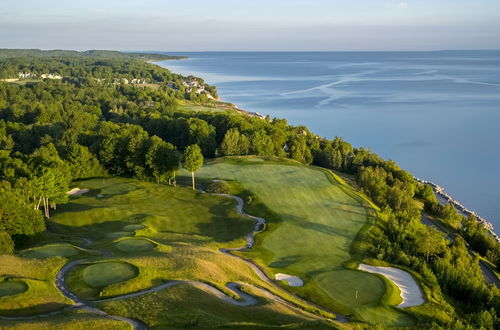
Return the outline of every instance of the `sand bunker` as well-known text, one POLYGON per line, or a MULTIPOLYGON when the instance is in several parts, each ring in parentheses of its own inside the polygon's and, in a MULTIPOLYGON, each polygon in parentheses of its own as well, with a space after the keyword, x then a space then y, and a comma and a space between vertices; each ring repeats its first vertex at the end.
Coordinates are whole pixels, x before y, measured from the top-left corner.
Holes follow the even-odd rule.
POLYGON ((86 193, 90 190, 88 189, 82 189, 78 188, 74 188, 67 192, 68 195, 75 196, 86 193))
POLYGON ((303 286, 303 281, 298 277, 286 274, 281 273, 277 273, 276 275, 275 273, 275 279, 278 280, 285 281, 287 282, 289 286, 296 287, 303 286))
POLYGON ((384 276, 393 282, 401 290, 402 303, 397 306, 401 308, 422 305, 425 301, 422 292, 418 284, 412 276, 407 272, 397 268, 389 267, 380 267, 360 264, 359 269, 367 272, 379 274, 384 276))

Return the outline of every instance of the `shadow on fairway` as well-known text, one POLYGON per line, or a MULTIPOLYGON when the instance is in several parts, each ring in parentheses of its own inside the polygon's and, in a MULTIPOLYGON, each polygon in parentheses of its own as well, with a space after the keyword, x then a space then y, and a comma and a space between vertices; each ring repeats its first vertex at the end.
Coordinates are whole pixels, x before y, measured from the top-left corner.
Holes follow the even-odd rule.
MULTIPOLYGON (((235 211, 236 203, 231 199, 232 206, 228 207, 224 202, 211 208, 210 212, 213 216, 214 221, 208 222, 203 222, 196 225, 200 235, 206 236, 211 238, 217 242, 228 242, 242 237, 248 234, 254 227, 255 222, 247 217, 236 215, 235 211)), ((225 196, 220 198, 226 198, 225 196)))
MULTIPOLYGON (((90 237, 94 239, 113 238, 108 235, 115 233, 124 232, 123 228, 129 225, 136 223, 138 221, 130 218, 126 219, 130 221, 118 220, 111 220, 89 225, 78 226, 74 226, 52 222, 50 225, 51 230, 56 233, 63 233, 65 234, 78 232, 78 236, 85 237, 90 237)), ((134 233, 131 230, 130 233, 134 233)))
POLYGON ((96 206, 92 206, 85 204, 69 202, 70 203, 58 205, 58 212, 79 212, 86 211, 94 209, 103 208, 103 207, 96 206))
POLYGON ((279 214, 284 219, 283 222, 288 222, 300 227, 311 230, 331 235, 336 235, 344 237, 348 240, 352 240, 352 233, 346 230, 341 230, 324 224, 307 221, 304 219, 293 215, 285 214, 279 214))
POLYGON ((267 266, 274 268, 284 268, 295 263, 300 261, 303 257, 299 256, 287 256, 272 262, 267 266))

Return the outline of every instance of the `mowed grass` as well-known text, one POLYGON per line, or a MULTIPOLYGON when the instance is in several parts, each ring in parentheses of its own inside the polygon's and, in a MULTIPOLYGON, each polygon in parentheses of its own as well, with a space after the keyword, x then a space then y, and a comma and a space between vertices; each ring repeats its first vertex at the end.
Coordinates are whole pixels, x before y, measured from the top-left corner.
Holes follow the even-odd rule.
MULTIPOLYGON (((255 222, 236 212, 236 202, 230 198, 201 193, 185 187, 173 187, 123 178, 105 178, 76 182, 74 186, 91 191, 71 198, 70 203, 60 206, 51 218, 49 226, 54 236, 72 235, 74 239, 84 242, 84 238, 92 240, 86 248, 103 253, 94 260, 90 259, 72 268, 66 275, 66 282, 72 291, 82 299, 91 300, 113 297, 153 287, 171 280, 200 281, 215 287, 229 296, 238 299, 237 295, 226 287, 227 282, 249 283, 277 294, 277 289, 261 280, 244 261, 219 252, 220 248, 243 246, 246 242, 245 235, 253 229, 255 222), (128 265, 132 268, 120 269, 115 264, 128 265), (131 269, 137 270, 132 278, 131 269)), ((267 326, 286 324, 284 320, 314 323, 318 317, 307 317, 300 313, 289 311, 279 304, 273 303, 260 292, 256 292, 260 304, 275 317, 266 317, 267 326), (294 317, 278 318, 283 313, 294 317)), ((131 313, 132 317, 143 320, 150 325, 160 322, 166 326, 178 324, 172 319, 164 320, 165 310, 160 313, 147 306, 131 310, 117 310, 117 314, 125 316, 131 313)), ((196 303, 198 295, 185 296, 182 313, 186 318, 190 315, 204 315, 196 303)), ((241 316, 233 318, 241 323, 234 327, 246 327, 243 323, 252 321, 252 313, 246 307, 234 306, 230 310, 238 310, 241 316)), ((280 293, 282 297, 310 310, 315 309, 303 305, 292 296, 280 293)), ((209 293, 204 294, 210 297, 210 307, 221 300, 209 293)), ((162 290, 161 299, 168 299, 171 288, 162 290)), ((228 313, 211 307, 214 315, 228 313)), ((169 302, 159 301, 155 303, 170 306, 169 302)))
POLYGON ((66 298, 59 292, 55 286, 55 276, 57 272, 65 263, 66 259, 59 257, 40 259, 26 258, 14 255, 0 255, 0 286, 0 290, 5 290, 0 295, 0 316, 19 316, 30 315, 57 310, 72 304, 70 300, 66 298), (23 291, 20 291, 22 286, 7 284, 8 282, 15 283, 23 283, 23 291))
POLYGON ((89 285, 95 288, 99 288, 107 286, 111 284, 119 283, 128 280, 137 276, 138 272, 137 268, 131 265, 126 263, 112 262, 103 262, 87 266, 84 270, 82 275, 85 282, 89 285))
MULTIPOLYGON (((339 182, 326 171, 286 161, 263 161, 253 158, 223 158, 209 162, 197 172, 197 177, 206 185, 214 179, 237 181, 235 191, 247 199, 245 209, 249 213, 265 217, 268 221, 266 230, 257 236, 254 247, 243 255, 253 259, 265 269, 272 278, 277 273, 285 273, 297 276, 304 280, 304 286, 290 289, 306 298, 343 313, 354 314, 367 321, 372 321, 369 313, 364 312, 362 317, 359 311, 379 306, 386 291, 385 283, 375 275, 355 270, 345 270, 343 264, 351 259, 351 247, 361 229, 367 224, 370 210, 369 205, 348 186, 339 182)), ((413 319, 405 314, 396 312, 398 317, 389 319, 385 324, 413 324, 413 319)))
POLYGON ((238 214, 234 208, 234 201, 193 191, 186 188, 172 187, 150 183, 132 179, 114 178, 107 178, 82 181, 74 184, 82 189, 91 189, 88 193, 71 198, 69 203, 58 207, 57 211, 51 218, 50 225, 51 229, 59 233, 69 234, 89 238, 93 240, 107 240, 135 236, 142 231, 149 235, 160 233, 175 235, 180 235, 194 243, 187 235, 198 238, 200 243, 204 244, 210 242, 228 245, 237 245, 244 241, 243 236, 252 229, 252 221, 238 214))
POLYGON ((40 259, 57 256, 65 257, 69 257, 77 255, 82 251, 70 245, 66 244, 55 244, 53 245, 49 245, 35 248, 24 251, 22 253, 23 256, 29 258, 36 258, 40 259))
POLYGON ((0 297, 11 296, 16 295, 25 291, 27 291, 28 287, 26 283, 22 281, 18 280, 13 280, 9 281, 1 281, 0 284, 0 297))
POLYGON ((154 243, 145 239, 125 239, 115 243, 115 247, 120 250, 126 252, 134 252, 145 251, 149 250, 154 249, 155 245, 154 243))

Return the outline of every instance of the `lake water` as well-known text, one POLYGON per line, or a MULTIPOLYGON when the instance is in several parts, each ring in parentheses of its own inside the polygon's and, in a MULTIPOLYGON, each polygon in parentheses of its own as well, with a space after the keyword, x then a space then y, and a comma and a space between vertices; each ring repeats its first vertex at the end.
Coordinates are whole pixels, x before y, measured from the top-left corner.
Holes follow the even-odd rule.
POLYGON ((209 83, 217 85, 219 93, 224 101, 235 103, 241 108, 274 117, 286 118, 291 124, 308 126, 313 132, 328 138, 339 136, 358 147, 367 147, 385 158, 391 158, 418 177, 430 180, 444 187, 446 191, 465 206, 491 222, 499 232, 500 222, 500 51, 447 51, 443 52, 228 52, 168 53, 189 56, 188 60, 160 62, 161 65, 177 73, 199 76, 209 83))

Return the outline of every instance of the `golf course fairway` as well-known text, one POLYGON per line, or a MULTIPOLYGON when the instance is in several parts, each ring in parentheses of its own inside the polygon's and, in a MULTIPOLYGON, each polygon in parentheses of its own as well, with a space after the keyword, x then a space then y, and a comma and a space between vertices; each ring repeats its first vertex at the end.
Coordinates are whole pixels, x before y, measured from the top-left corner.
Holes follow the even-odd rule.
POLYGON ((0 255, 0 279, 15 276, 27 284, 27 288, 0 281, 0 324, 4 323, 14 329, 23 329, 28 325, 64 329, 76 327, 70 323, 57 323, 66 315, 70 315, 81 325, 97 328, 112 322, 122 328, 142 329, 146 326, 165 328, 185 328, 197 325, 204 328, 226 327, 233 328, 265 328, 279 326, 314 329, 336 328, 334 314, 328 313, 282 289, 272 281, 261 277, 249 263, 221 250, 242 248, 247 242, 247 235, 255 230, 256 221, 239 211, 237 202, 234 198, 203 193, 183 186, 174 187, 127 178, 108 177, 77 181, 77 188, 87 192, 70 197, 69 203, 60 205, 47 222, 48 231, 42 242, 13 256, 0 255), (75 310, 63 308, 73 305, 75 310))
POLYGON ((287 288, 303 297, 333 310, 346 314, 353 314, 363 320, 391 325, 411 325, 414 320, 409 316, 390 307, 381 305, 381 301, 386 292, 384 281, 372 274, 355 270, 346 270, 342 265, 351 259, 351 247, 361 229, 367 224, 370 210, 370 206, 348 186, 336 180, 329 172, 290 161, 258 161, 254 158, 220 158, 209 162, 197 172, 198 178, 206 184, 214 180, 237 181, 236 195, 247 196, 245 209, 249 213, 264 217, 267 221, 265 231, 256 236, 256 243, 250 251, 240 253, 243 257, 251 259, 264 269, 272 279, 276 273, 284 273, 299 277, 304 281, 304 287, 287 288), (375 308, 379 311, 372 314, 369 308, 375 308))
MULTIPOLYGON (((60 205, 47 222, 48 232, 41 243, 11 256, 0 256, 0 276, 25 282, 28 288, 1 281, 0 318, 20 316, 16 319, 9 319, 7 324, 23 329, 32 315, 47 313, 74 313, 61 308, 74 305, 82 309, 79 318, 81 324, 92 324, 97 327, 112 321, 124 327, 131 326, 139 329, 142 323, 152 327, 175 328, 198 327, 265 328, 278 326, 312 329, 343 327, 344 315, 350 316, 350 320, 394 326, 413 325, 412 317, 385 303, 388 290, 386 281, 378 275, 343 267, 351 260, 352 245, 374 212, 364 199, 328 172, 289 161, 265 161, 258 158, 238 158, 210 161, 196 173, 199 184, 206 188, 216 179, 227 181, 231 194, 240 196, 210 194, 181 185, 174 187, 127 178, 113 177, 88 179, 75 182, 75 186, 87 192, 70 197, 69 203, 60 205), (257 230, 255 244, 249 244, 248 237, 257 230), (295 281, 274 280, 276 275, 295 281)), ((47 320, 60 318, 51 314, 47 320)), ((179 183, 185 178, 180 172, 179 183)), ((61 328, 71 327, 70 322, 61 328)))

